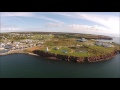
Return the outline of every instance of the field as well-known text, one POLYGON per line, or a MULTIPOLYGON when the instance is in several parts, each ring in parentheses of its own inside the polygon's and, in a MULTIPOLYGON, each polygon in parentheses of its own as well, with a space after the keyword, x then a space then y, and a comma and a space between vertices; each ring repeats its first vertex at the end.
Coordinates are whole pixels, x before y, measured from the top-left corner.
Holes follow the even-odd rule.
POLYGON ((72 56, 79 56, 77 57, 82 56, 80 57, 84 56, 82 57, 87 56, 93 56, 100 55, 112 52, 115 48, 111 47, 96 46, 95 43, 95 41, 89 40, 86 42, 79 42, 75 40, 77 39, 73 38, 70 38, 66 39, 52 39, 51 41, 47 41, 46 44, 45 42, 42 50, 45 51, 48 46, 49 52, 57 54, 72 56), (58 47, 59 49, 57 50, 54 48, 58 47), (62 51, 66 51, 68 53, 66 53, 62 51))

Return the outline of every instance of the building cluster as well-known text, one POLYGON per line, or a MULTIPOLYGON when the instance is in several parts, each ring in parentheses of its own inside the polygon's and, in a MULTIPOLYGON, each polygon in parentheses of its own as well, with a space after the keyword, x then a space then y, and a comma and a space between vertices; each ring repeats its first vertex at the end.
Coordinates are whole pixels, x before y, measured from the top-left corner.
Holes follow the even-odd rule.
MULTIPOLYGON (((90 42, 87 42, 88 40, 84 38, 80 38, 82 39, 77 39, 77 41, 81 42, 85 42, 86 45, 92 46, 97 45, 97 46, 110 47, 116 47, 110 43, 108 43, 100 41, 95 41, 95 44, 90 42)), ((93 40, 93 39, 92 38, 92 40, 93 40)))
POLYGON ((94 43, 98 46, 109 47, 115 47, 115 46, 109 43, 107 43, 100 41, 96 41, 96 43, 94 43))
POLYGON ((12 42, 0 43, 0 50, 7 49, 11 50, 24 49, 35 46, 40 46, 44 43, 37 40, 24 39, 26 40, 15 41, 17 42, 12 42))

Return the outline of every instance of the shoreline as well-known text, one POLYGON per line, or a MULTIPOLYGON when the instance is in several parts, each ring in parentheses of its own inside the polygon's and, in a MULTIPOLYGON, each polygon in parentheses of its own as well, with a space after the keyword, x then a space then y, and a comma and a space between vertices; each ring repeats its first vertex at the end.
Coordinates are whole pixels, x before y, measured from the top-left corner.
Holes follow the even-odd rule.
POLYGON ((35 56, 39 56, 39 57, 48 59, 53 60, 59 60, 72 61, 80 63, 87 62, 98 62, 108 60, 110 60, 116 56, 116 55, 120 53, 120 50, 114 51, 112 52, 115 52, 113 55, 109 56, 106 57, 107 53, 105 56, 105 57, 98 56, 92 57, 77 57, 71 56, 57 55, 54 56, 54 55, 50 53, 50 55, 48 55, 48 53, 41 52, 44 54, 40 54, 33 52, 34 53, 29 52, 25 52, 22 50, 11 50, 5 53, 0 53, 0 56, 2 56, 14 54, 25 54, 35 56))
POLYGON ((5 53, 0 53, 0 56, 2 56, 14 54, 26 54, 36 56, 40 56, 38 55, 33 53, 27 52, 22 51, 24 50, 12 50, 10 51, 9 51, 5 53))
POLYGON ((104 54, 102 55, 94 56, 82 57, 70 56, 57 54, 46 52, 37 50, 32 53, 34 53, 40 56, 41 57, 46 58, 52 60, 58 60, 71 61, 80 63, 87 62, 97 62, 101 61, 110 60, 116 56, 116 55, 120 53, 120 50, 114 50, 113 52, 104 54))

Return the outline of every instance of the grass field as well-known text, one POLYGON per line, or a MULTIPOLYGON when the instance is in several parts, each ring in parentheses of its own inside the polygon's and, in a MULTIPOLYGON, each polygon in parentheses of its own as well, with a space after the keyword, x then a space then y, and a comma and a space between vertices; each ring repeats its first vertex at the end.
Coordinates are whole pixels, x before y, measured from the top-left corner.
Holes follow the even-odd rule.
MULTIPOLYGON (((59 38, 51 36, 52 37, 48 39, 50 40, 46 39, 46 41, 42 46, 42 48, 35 48, 41 50, 46 51, 47 46, 49 50, 48 52, 58 54, 72 56, 82 57, 89 56, 93 56, 100 55, 112 52, 115 48, 109 47, 97 46, 95 45, 95 41, 93 40, 89 40, 86 42, 81 42, 75 41, 78 39, 74 38, 59 38), (57 50, 54 48, 58 47, 59 49, 57 50), (67 51, 67 53, 63 52, 63 50, 67 51), (78 52, 76 51, 77 49, 78 51, 78 52), (76 47, 79 46, 78 48, 76 47), (75 48, 70 48, 73 47, 75 48)), ((40 38, 40 34, 38 37, 36 34, 35 38, 40 38)), ((116 46, 116 48, 119 48, 120 46, 116 46)), ((29 50, 32 51, 32 50, 33 49, 29 50)))
MULTIPOLYGON (((86 47, 74 48, 70 48, 66 46, 60 47, 59 48, 57 51, 54 46, 50 46, 48 47, 49 49, 48 53, 49 52, 57 54, 65 55, 72 56, 76 56, 81 57, 79 56, 83 57, 88 56, 93 56, 100 55, 112 52, 114 49, 115 48, 108 48, 100 46, 90 46, 86 47), (64 53, 63 50, 66 50, 67 52, 68 53, 64 53), (80 49, 81 52, 76 52, 77 49, 79 51, 80 49), (82 52, 82 51, 86 50, 86 52, 82 52)), ((46 47, 45 47, 41 49, 44 51, 46 51, 46 47)))

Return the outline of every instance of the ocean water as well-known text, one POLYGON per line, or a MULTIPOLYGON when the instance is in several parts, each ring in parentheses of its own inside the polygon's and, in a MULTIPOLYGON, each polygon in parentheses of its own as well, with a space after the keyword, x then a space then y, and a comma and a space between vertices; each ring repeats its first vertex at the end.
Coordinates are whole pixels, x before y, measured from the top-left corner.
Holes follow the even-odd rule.
POLYGON ((117 56, 110 60, 100 62, 92 63, 79 63, 63 61, 57 61, 46 59, 41 58, 39 57, 22 54, 12 54, 14 55, 0 56, 0 78, 120 78, 120 54, 117 55, 117 56))

